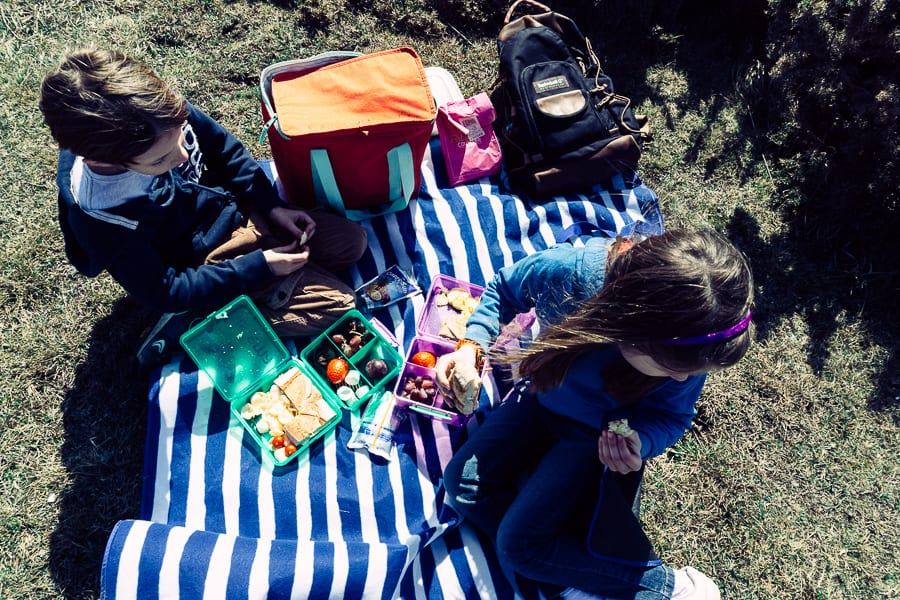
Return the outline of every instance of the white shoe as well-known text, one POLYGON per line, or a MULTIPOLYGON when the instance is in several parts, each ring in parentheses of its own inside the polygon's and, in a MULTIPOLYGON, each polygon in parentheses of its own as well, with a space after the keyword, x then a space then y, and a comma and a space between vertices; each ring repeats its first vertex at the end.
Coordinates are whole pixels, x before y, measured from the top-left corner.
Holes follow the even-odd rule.
POLYGON ((720 592, 717 586, 709 577, 692 567, 686 567, 674 571, 675 579, 672 600, 721 600, 720 592))

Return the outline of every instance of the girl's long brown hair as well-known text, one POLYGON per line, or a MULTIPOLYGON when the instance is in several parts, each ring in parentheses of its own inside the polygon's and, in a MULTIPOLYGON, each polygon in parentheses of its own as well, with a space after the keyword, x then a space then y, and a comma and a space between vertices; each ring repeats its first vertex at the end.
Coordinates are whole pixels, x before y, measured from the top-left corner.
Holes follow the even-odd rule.
MULTIPOLYGON (((492 354, 491 361, 517 366, 518 375, 527 376, 538 389, 547 390, 560 384, 573 360, 584 352, 606 345, 628 345, 649 356, 662 367, 679 372, 691 372, 728 366, 737 362, 747 351, 751 337, 750 328, 730 339, 698 345, 667 345, 659 343, 674 338, 707 334, 731 327, 746 316, 753 302, 753 284, 751 271, 744 255, 726 239, 714 233, 673 230, 640 242, 611 262, 603 288, 560 322, 546 325, 537 338, 523 349, 509 354, 492 354)), ((634 399, 662 380, 640 374, 621 360, 603 374, 612 394, 624 403, 634 399)))

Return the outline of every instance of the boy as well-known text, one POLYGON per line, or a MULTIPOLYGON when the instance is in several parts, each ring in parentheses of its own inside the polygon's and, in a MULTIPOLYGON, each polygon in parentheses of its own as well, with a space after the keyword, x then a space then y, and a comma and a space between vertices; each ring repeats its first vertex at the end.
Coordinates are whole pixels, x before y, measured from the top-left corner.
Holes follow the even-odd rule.
POLYGON ((244 293, 251 296, 279 335, 316 335, 356 305, 353 290, 330 273, 352 266, 366 250, 366 232, 357 224, 323 211, 290 209, 279 197, 274 186, 240 142, 213 119, 174 93, 149 67, 115 50, 83 49, 69 53, 42 82, 40 108, 60 151, 57 176, 59 217, 68 259, 83 274, 93 278, 105 270, 129 293, 148 306, 165 313, 138 353, 141 364, 152 364, 165 357, 192 318, 206 314, 244 293))

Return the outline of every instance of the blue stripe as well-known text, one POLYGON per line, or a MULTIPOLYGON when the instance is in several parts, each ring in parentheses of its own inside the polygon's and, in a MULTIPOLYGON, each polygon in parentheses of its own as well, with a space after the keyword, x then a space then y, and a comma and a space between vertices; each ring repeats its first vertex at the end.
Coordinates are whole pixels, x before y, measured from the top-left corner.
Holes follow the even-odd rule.
MULTIPOLYGON (((297 540, 297 512, 296 491, 298 480, 298 460, 294 460, 281 467, 274 467, 272 479, 272 488, 275 523, 275 534, 278 539, 297 540)), ((316 444, 322 444, 319 440, 316 444)))
POLYGON ((201 598, 205 587, 206 578, 210 570, 212 554, 219 537, 211 533, 198 531, 191 534, 184 546, 183 552, 179 564, 179 587, 182 597, 188 597, 201 598))
POLYGON ((169 505, 168 523, 178 525, 184 525, 186 521, 188 508, 187 503, 187 496, 190 471, 191 439, 191 427, 196 412, 198 399, 197 386, 198 379, 196 371, 190 371, 179 376, 178 416, 173 429, 173 457, 169 477, 170 507, 169 505), (174 456, 188 456, 188 460, 180 461, 174 460, 174 456))
POLYGON ((231 568, 228 575, 226 590, 226 598, 237 600, 246 600, 252 566, 257 553, 258 542, 247 537, 237 537, 235 541, 231 557, 231 568))
POLYGON ((111 581, 113 585, 108 586, 105 590, 104 598, 107 600, 116 600, 118 591, 115 585, 119 568, 121 561, 121 552, 135 523, 133 520, 123 520, 115 524, 112 530, 104 552, 101 568, 101 582, 111 581))
POLYGON ((295 541, 285 540, 274 540, 271 545, 269 556, 269 587, 268 600, 290 600, 292 587, 295 575, 297 545, 295 541))
MULTIPOLYGON (((227 402, 215 391, 210 399, 209 418, 205 448, 206 454, 204 468, 204 477, 207 482, 221 482, 223 465, 225 464, 225 448, 230 417, 230 412, 227 402)), ((225 532, 224 503, 221 492, 221 488, 207 484, 204 493, 204 503, 206 508, 205 521, 206 530, 214 532, 225 532)))
POLYGON ((139 563, 140 567, 138 573, 138 590, 144 590, 143 594, 148 596, 155 592, 158 596, 159 584, 159 577, 165 553, 158 550, 164 548, 170 528, 164 525, 151 524, 147 530, 140 556, 139 563))
POLYGON ((309 598, 313 599, 318 598, 325 598, 329 597, 332 583, 332 572, 335 558, 333 544, 327 543, 315 544, 313 559, 314 568, 313 579, 311 583, 309 598))
POLYGON ((370 546, 367 544, 359 544, 351 543, 347 545, 348 558, 350 566, 348 571, 346 583, 343 596, 346 600, 364 600, 363 594, 367 577, 369 563, 368 556, 370 546))
POLYGON ((241 428, 243 438, 240 456, 240 478, 241 482, 239 496, 238 519, 238 534, 250 538, 258 537, 260 533, 260 522, 258 510, 259 486, 259 478, 261 470, 261 451, 254 439, 241 428))

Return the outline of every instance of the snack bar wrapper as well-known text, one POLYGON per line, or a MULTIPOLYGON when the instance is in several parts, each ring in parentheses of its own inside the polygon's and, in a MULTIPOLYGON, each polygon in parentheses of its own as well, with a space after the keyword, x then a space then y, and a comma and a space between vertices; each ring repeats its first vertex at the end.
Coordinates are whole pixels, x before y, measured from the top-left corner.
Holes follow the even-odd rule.
POLYGON ((403 270, 398 265, 394 265, 362 285, 354 291, 365 311, 370 313, 374 310, 388 306, 407 298, 423 292, 411 274, 403 270))
POLYGON ((394 435, 406 412, 396 410, 396 397, 391 391, 385 391, 380 397, 371 399, 367 406, 358 427, 351 438, 347 445, 350 449, 365 448, 371 454, 390 460, 394 439, 394 435))

